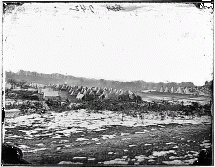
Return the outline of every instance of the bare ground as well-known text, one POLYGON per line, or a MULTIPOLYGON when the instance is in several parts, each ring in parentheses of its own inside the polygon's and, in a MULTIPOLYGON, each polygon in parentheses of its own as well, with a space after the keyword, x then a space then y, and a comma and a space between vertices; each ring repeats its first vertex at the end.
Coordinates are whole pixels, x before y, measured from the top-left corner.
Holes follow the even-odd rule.
MULTIPOLYGON (((59 133, 62 138, 50 138, 50 136, 36 135, 33 140, 20 138, 14 139, 6 139, 5 142, 10 142, 16 145, 27 145, 32 148, 38 149, 42 147, 37 145, 42 143, 45 147, 45 150, 40 150, 32 152, 24 152, 24 159, 33 164, 57 164, 62 161, 68 161, 94 164, 123 157, 130 164, 163 164, 162 161, 168 161, 172 160, 171 157, 177 157, 177 160, 187 160, 198 157, 196 155, 192 155, 189 151, 199 152, 204 147, 199 145, 205 140, 210 140, 207 142, 211 143, 212 139, 212 126, 208 124, 200 124, 196 125, 188 124, 181 125, 174 123, 173 124, 135 127, 118 126, 107 126, 105 131, 91 132, 86 130, 82 132, 73 134, 69 138, 59 133), (175 150, 175 153, 170 153, 160 156, 149 157, 154 154, 153 152, 167 151, 170 150, 175 150), (134 157, 140 155, 144 155, 149 158, 139 162, 134 157), (103 139, 101 135, 113 135, 115 137, 103 139), (77 138, 89 139, 85 141, 76 141, 77 138), (75 159, 74 157, 87 157, 85 158, 75 159), (98 137, 98 141, 91 140, 98 137), (88 157, 96 159, 90 161, 88 157)), ((7 129, 7 133, 11 133, 15 135, 22 135, 22 132, 18 131, 18 129, 28 130, 27 128, 18 126, 14 129, 7 129)))

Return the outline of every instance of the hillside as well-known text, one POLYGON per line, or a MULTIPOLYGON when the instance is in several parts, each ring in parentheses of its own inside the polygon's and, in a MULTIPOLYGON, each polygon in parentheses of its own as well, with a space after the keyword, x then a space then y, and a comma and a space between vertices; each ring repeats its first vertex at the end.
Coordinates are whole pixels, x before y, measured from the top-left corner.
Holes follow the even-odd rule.
POLYGON ((11 72, 6 72, 6 80, 10 78, 18 80, 23 80, 29 82, 33 82, 43 84, 62 84, 66 82, 67 82, 68 85, 79 85, 91 87, 110 87, 116 89, 120 89, 136 91, 146 90, 148 89, 159 90, 161 86, 166 87, 176 87, 176 88, 180 86, 183 87, 195 87, 195 85, 191 82, 185 82, 177 83, 173 82, 165 83, 161 82, 157 83, 151 82, 139 81, 125 82, 115 81, 100 79, 91 79, 79 77, 75 77, 70 75, 65 75, 56 73, 52 74, 48 74, 33 72, 20 70, 20 71, 16 73, 9 71, 11 72))

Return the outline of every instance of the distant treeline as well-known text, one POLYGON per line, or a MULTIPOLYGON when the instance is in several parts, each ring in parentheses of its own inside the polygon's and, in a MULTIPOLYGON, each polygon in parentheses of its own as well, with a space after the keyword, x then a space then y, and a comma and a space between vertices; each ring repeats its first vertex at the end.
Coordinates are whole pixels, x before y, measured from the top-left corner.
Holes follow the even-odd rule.
POLYGON ((53 74, 46 74, 34 72, 20 70, 20 71, 16 73, 12 72, 6 72, 6 80, 10 78, 15 79, 20 81, 24 80, 29 83, 29 82, 33 82, 42 84, 46 85, 47 84, 63 84, 66 82, 70 85, 80 85, 90 87, 99 87, 103 88, 106 87, 116 89, 129 90, 134 91, 149 90, 157 90, 159 91, 162 86, 165 87, 176 87, 174 88, 183 87, 197 87, 191 82, 183 82, 179 83, 173 82, 165 83, 161 82, 157 83, 151 82, 139 81, 125 82, 115 81, 100 79, 101 80, 94 79, 90 79, 78 77, 76 77, 69 75, 64 75, 55 73, 53 74))

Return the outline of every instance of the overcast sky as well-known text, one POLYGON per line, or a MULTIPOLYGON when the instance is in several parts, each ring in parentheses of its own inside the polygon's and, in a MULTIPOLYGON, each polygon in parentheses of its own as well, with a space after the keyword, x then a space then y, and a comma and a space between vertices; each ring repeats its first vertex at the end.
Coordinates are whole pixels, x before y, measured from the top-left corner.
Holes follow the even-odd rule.
POLYGON ((125 9, 118 11, 107 10, 106 5, 116 5, 108 3, 27 3, 21 6, 17 6, 13 11, 7 11, 4 16, 3 29, 3 51, 4 69, 16 72, 22 70, 34 71, 44 73, 59 73, 82 77, 125 81, 140 80, 151 82, 192 82, 197 85, 203 85, 205 81, 212 79, 213 65, 213 16, 210 9, 199 9, 191 4, 183 4, 171 3, 167 4, 129 3, 125 3, 119 4, 125 9), (84 5, 87 10, 85 12, 78 7, 79 11, 71 10, 76 8, 75 5, 84 5))

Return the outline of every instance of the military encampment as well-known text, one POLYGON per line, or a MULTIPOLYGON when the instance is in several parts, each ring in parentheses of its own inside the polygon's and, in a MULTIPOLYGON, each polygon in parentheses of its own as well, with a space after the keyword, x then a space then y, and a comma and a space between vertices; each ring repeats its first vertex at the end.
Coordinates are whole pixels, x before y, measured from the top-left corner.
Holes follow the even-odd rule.
POLYGON ((122 2, 118 3, 68 2, 25 2, 2 1, 3 12, 2 19, 2 51, 3 55, 2 80, 2 147, 1 162, 3 166, 65 166, 135 166, 156 165, 185 166, 189 165, 200 166, 213 165, 213 120, 214 116, 213 85, 213 8, 205 7, 203 3, 168 3, 122 2))
MULTIPOLYGON (((13 84, 5 91, 5 132, 3 149, 7 150, 15 147, 22 155, 16 160, 5 159, 4 163, 33 164, 130 164, 153 164, 163 160, 165 163, 164 155, 172 161, 175 159, 180 159, 180 164, 188 165, 197 161, 200 148, 210 148, 211 137, 210 133, 211 117, 211 107, 210 94, 204 95, 196 95, 196 89, 187 87, 183 90, 180 86, 174 93, 167 86, 163 92, 162 88, 158 91, 134 91, 123 89, 117 89, 110 87, 85 87, 81 85, 55 84, 40 84, 40 89, 36 86, 40 83, 33 83, 23 82, 24 84, 20 86, 20 81, 8 79, 6 85, 13 84), (177 127, 177 131, 171 131, 171 136, 164 136, 168 133, 165 132, 177 127), (177 154, 178 148, 186 150, 184 153, 177 154), (91 151, 102 146, 103 147, 91 155, 91 151), (195 146, 197 142, 202 142, 199 147, 195 146), (165 151, 161 150, 163 144, 165 144, 165 151), (156 148, 161 148, 156 151, 152 151, 156 148), (142 142, 141 138, 146 138, 142 142), (189 129, 185 128, 189 125, 189 129), (161 138, 165 137, 165 141, 161 138)), ((204 89, 210 91, 207 84, 204 89)))

